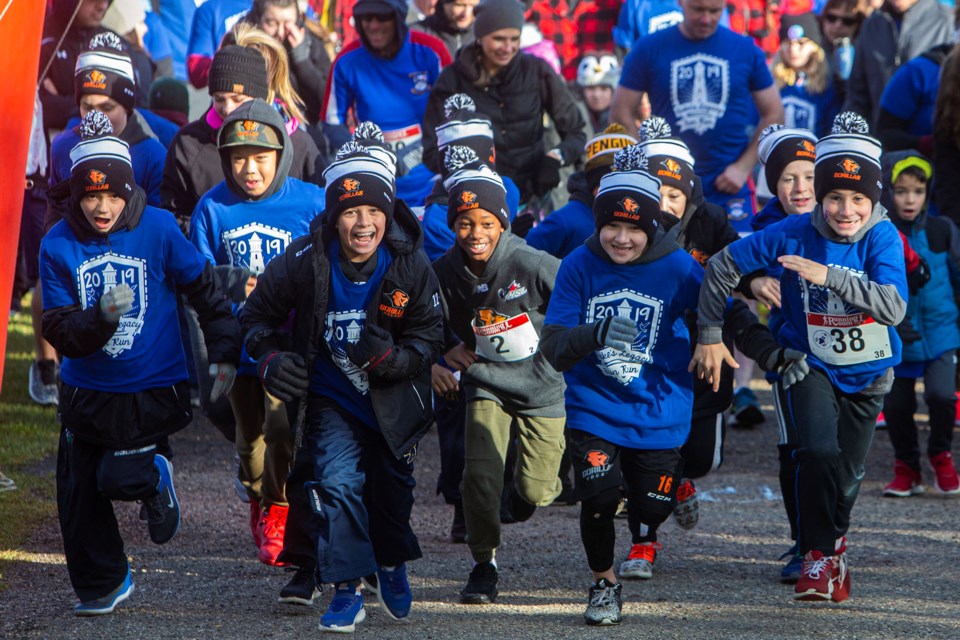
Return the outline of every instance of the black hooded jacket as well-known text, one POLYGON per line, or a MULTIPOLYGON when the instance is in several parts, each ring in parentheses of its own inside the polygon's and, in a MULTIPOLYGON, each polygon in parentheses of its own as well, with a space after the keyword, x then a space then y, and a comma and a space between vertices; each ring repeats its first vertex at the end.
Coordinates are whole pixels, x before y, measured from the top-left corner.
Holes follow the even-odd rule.
MULTIPOLYGON (((431 375, 431 365, 439 357, 443 344, 443 320, 436 277, 422 249, 423 234, 416 218, 403 201, 398 201, 393 218, 382 240, 393 257, 367 311, 366 320, 390 332, 398 348, 411 351, 410 368, 386 379, 370 377, 369 392, 380 429, 392 453, 398 458, 410 452, 433 422, 431 375), (409 297, 399 317, 391 304, 390 294, 396 290, 406 293, 409 297)), ((331 266, 327 245, 338 240, 336 230, 325 224, 326 215, 313 220, 310 234, 294 241, 283 254, 269 263, 239 315, 248 353, 257 360, 266 354, 290 348, 303 357, 310 373, 320 349, 328 349, 323 337, 329 297, 331 266), (292 341, 279 330, 293 311, 292 341)), ((307 399, 303 396, 296 404, 296 417, 290 421, 301 434, 304 427, 307 399)))

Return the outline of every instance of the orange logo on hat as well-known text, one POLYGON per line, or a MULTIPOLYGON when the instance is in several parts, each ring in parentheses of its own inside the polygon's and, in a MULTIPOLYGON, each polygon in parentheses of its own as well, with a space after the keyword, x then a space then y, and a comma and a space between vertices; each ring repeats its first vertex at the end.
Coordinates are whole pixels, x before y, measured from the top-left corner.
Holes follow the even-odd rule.
POLYGON ((97 170, 91 170, 88 175, 88 178, 91 183, 97 185, 103 184, 106 179, 106 175, 104 173, 97 170))
POLYGON ((344 178, 339 188, 342 194, 339 198, 339 202, 349 198, 364 196, 364 191, 360 187, 360 183, 357 179, 351 178, 344 178))
POLYGON ((245 92, 245 86, 242 84, 237 83, 233 85, 233 93, 241 94, 246 95, 245 92))
POLYGON ((797 157, 804 158, 808 158, 815 161, 816 157, 816 147, 810 140, 803 140, 798 143, 798 150, 796 153, 797 157))
POLYGON ((457 206, 456 210, 458 213, 467 210, 479 208, 478 197, 474 192, 466 190, 461 192, 459 199, 462 204, 457 206))
POLYGON ((815 152, 815 145, 811 141, 807 140, 803 140, 800 144, 802 148, 806 151, 813 153, 815 152))
POLYGON ((852 174, 858 174, 860 170, 860 165, 851 158, 846 158, 838 165, 846 172, 852 174))
POLYGON ((633 222, 639 221, 641 217, 639 213, 640 206, 634 198, 626 197, 621 200, 617 203, 622 209, 613 211, 613 218, 624 218, 633 222))
POLYGON ((82 86, 87 89, 98 89, 102 90, 106 88, 106 75, 100 71, 94 69, 86 74, 85 81, 82 86))
POLYGON ((620 203, 623 207, 625 211, 629 213, 633 213, 637 211, 639 207, 638 203, 634 200, 632 198, 626 197, 620 203))
POLYGON ((245 120, 242 125, 245 131, 257 131, 259 127, 259 124, 255 122, 249 120, 245 120))
POLYGON ((681 168, 679 164, 671 158, 667 158, 662 163, 668 170, 674 173, 679 173, 681 168))

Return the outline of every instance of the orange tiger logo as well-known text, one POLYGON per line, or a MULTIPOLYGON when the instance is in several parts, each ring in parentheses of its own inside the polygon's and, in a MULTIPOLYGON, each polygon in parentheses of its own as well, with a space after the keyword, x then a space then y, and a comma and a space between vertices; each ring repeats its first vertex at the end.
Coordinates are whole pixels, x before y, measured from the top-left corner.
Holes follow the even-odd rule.
POLYGON ((845 158, 840 164, 841 168, 847 173, 855 175, 859 173, 860 169, 860 165, 851 158, 845 158))
POLYGON ((90 71, 89 77, 90 81, 97 84, 101 84, 105 82, 106 78, 105 74, 97 70, 90 71))
POLYGON ((106 179, 106 175, 104 173, 97 170, 91 170, 88 175, 88 179, 92 184, 99 185, 104 183, 106 179))
POLYGON ((461 202, 468 205, 475 203, 477 199, 477 195, 470 191, 463 191, 460 196, 461 202))
POLYGON ((501 314, 494 309, 490 308, 483 307, 476 309, 475 314, 476 324, 479 326, 490 326, 508 320, 507 316, 501 314))
POLYGON ((625 211, 628 213, 634 213, 639 210, 639 205, 633 198, 626 197, 620 203, 625 211))
POLYGON ((394 291, 389 294, 390 301, 393 306, 398 309, 404 309, 408 303, 410 299, 409 295, 405 292, 396 288, 394 291))
POLYGON ((675 173, 679 173, 681 168, 678 162, 677 162, 671 158, 666 158, 662 163, 663 166, 667 168, 670 172, 675 173))
POLYGON ((585 460, 593 467, 598 468, 607 467, 609 460, 609 455, 603 451, 597 450, 592 450, 587 453, 585 460))
POLYGON ((260 125, 256 122, 248 120, 244 120, 242 124, 244 130, 250 132, 257 131, 260 125))
POLYGON ((805 152, 806 151, 810 153, 815 153, 816 146, 809 140, 804 140, 801 142, 801 146, 805 152))
POLYGON ((340 189, 343 191, 349 193, 355 192, 360 188, 360 184, 358 180, 351 178, 347 178, 342 181, 340 189))

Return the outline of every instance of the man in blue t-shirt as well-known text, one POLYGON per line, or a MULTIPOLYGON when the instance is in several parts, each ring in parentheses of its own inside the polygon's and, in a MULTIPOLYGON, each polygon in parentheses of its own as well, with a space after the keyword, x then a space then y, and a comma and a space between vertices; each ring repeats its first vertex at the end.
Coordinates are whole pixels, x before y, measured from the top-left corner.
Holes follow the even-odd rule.
POLYGON ((649 94, 652 112, 664 116, 695 156, 707 200, 725 207, 731 222, 738 231, 749 232, 749 219, 753 212, 753 196, 748 179, 757 162, 757 137, 765 126, 783 121, 783 107, 762 52, 750 39, 718 27, 725 5, 723 0, 678 0, 684 15, 684 22, 640 39, 627 57, 611 110, 611 121, 619 122, 631 130, 636 128, 636 117, 644 92, 649 94))

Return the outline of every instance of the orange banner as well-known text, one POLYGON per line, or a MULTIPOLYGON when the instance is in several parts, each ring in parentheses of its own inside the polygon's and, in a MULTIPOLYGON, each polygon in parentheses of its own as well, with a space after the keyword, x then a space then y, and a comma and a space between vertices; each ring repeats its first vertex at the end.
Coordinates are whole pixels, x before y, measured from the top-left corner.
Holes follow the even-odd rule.
MULTIPOLYGON (((30 136, 35 96, 40 44, 45 4, 42 0, 0 0, 0 68, 16 71, 7 75, 13 82, 7 82, 0 94, 0 138, 4 151, 4 166, 9 179, 3 205, 0 209, 0 299, 0 353, 5 354, 9 315, 16 261, 30 136)), ((0 381, 3 373, 4 357, 0 362, 0 381)))

